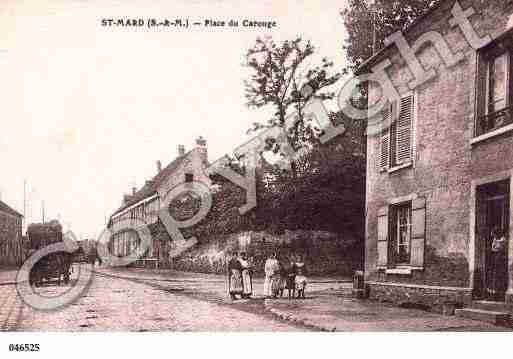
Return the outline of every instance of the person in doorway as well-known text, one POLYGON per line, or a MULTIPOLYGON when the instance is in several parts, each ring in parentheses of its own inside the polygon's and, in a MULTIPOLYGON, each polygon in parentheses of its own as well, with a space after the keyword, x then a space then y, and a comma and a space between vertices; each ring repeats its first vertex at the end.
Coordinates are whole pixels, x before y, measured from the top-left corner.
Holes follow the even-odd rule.
POLYGON ((507 275, 506 271, 507 267, 506 260, 506 239, 503 231, 496 227, 492 230, 491 243, 492 267, 492 286, 491 290, 493 299, 499 300, 505 293, 507 285, 507 275))
POLYGON ((305 298, 305 291, 307 283, 306 272, 306 267, 302 255, 298 255, 298 258, 295 264, 296 275, 295 276, 295 286, 297 293, 297 298, 305 298))
POLYGON ((236 300, 238 295, 242 295, 243 291, 242 274, 242 267, 237 257, 232 253, 230 253, 228 263, 227 273, 228 277, 228 291, 230 296, 232 300, 236 300))
POLYGON ((239 258, 241 269, 242 285, 243 287, 241 297, 244 298, 250 298, 253 292, 252 285, 252 271, 251 264, 245 252, 241 252, 239 258))
POLYGON ((276 275, 279 271, 279 264, 276 253, 272 253, 272 255, 266 260, 264 268, 265 275, 264 288, 264 296, 267 298, 271 298, 273 295, 273 285, 276 289, 276 284, 275 282, 277 279, 276 275))

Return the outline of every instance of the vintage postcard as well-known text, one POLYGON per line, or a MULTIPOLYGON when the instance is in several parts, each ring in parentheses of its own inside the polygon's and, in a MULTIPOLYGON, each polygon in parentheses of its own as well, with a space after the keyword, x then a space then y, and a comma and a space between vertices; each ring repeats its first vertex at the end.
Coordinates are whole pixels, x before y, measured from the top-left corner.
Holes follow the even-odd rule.
MULTIPOLYGON (((363 0, 313 1, 155 0, 42 0, 37 2, 5 0, 0 3, 0 69, 2 105, 0 204, 0 327, 1 353, 43 352, 44 342, 10 339, 13 333, 130 333, 211 332, 509 332, 513 327, 513 92, 513 0, 363 0)), ((290 347, 302 346, 298 339, 290 347)))

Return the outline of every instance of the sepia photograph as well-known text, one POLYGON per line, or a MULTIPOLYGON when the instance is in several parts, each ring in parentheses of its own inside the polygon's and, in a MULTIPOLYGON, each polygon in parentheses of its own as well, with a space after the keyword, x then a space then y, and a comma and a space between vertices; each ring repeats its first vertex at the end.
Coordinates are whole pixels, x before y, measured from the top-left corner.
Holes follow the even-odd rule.
MULTIPOLYGON (((338 350, 350 346, 356 355, 410 354, 428 335, 453 335, 468 350, 485 331, 505 345, 513 328, 513 195, 513 0, 265 0, 259 1, 209 0, 1 0, 0 5, 0 82, 2 126, 0 139, 0 357, 18 357, 22 351, 53 358, 89 354, 140 356, 167 353, 166 345, 203 349, 201 356, 212 356, 219 346, 223 357, 250 351, 250 357, 275 356, 305 357, 337 355, 323 340, 332 341, 338 350), (374 337, 389 345, 367 345, 374 337)), ((481 343, 481 349, 497 347, 481 343)))

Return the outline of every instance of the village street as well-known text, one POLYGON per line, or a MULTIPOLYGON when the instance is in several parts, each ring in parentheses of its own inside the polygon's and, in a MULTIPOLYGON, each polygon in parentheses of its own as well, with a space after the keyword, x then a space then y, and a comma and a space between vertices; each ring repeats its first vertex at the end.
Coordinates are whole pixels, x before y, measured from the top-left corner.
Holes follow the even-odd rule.
MULTIPOLYGON (((226 297, 224 276, 215 275, 161 271, 95 268, 90 288, 73 303, 56 311, 42 312, 23 304, 16 292, 16 287, 7 281, 9 274, 0 275, 0 329, 6 331, 202 331, 305 331, 312 330, 361 331, 378 330, 423 331, 454 330, 477 331, 503 331, 507 329, 488 324, 460 318, 448 317, 422 311, 353 300, 348 295, 351 284, 346 281, 324 278, 313 278, 307 300, 264 300, 261 293, 262 279, 255 279, 255 299, 232 301, 226 297)), ((54 284, 36 289, 38 293, 45 296, 55 296, 69 289, 67 285, 58 286, 54 284)))
MULTIPOLYGON (((285 324, 274 318, 249 308, 245 310, 209 300, 198 300, 182 294, 180 289, 173 285, 161 286, 95 274, 90 287, 77 301, 59 310, 47 312, 38 311, 22 304, 16 296, 15 286, 11 285, 0 286, 0 299, 2 306, 0 311, 1 329, 13 331, 135 331, 295 331, 301 329, 296 326, 285 324)), ((46 296, 53 296, 65 290, 66 286, 52 285, 37 289, 39 293, 46 296)))

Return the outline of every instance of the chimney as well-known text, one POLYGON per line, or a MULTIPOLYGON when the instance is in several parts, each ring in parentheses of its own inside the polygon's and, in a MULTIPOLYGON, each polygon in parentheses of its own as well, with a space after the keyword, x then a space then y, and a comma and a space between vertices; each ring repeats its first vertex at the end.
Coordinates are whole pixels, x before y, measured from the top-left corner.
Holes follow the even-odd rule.
POLYGON ((196 140, 196 148, 199 152, 201 154, 202 160, 206 165, 208 162, 207 148, 206 144, 206 140, 201 136, 199 136, 196 140))
POLYGON ((201 136, 200 136, 196 139, 196 143, 198 147, 206 147, 206 140, 201 136))
POLYGON ((161 172, 162 170, 162 164, 160 160, 157 160, 156 162, 157 170, 157 174, 161 172))
POLYGON ((132 187, 132 195, 135 195, 137 191, 137 189, 134 185, 134 187, 132 187))
POLYGON ((183 145, 178 145, 178 156, 180 156, 180 157, 185 155, 185 146, 183 145))

